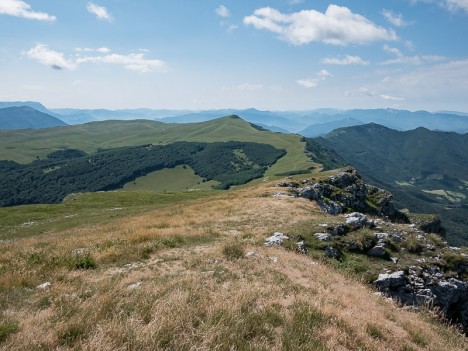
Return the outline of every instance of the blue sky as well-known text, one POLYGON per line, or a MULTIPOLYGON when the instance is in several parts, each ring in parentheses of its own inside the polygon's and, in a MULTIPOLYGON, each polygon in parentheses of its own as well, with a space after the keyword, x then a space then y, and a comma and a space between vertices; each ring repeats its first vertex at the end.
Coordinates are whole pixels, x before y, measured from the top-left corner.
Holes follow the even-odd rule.
POLYGON ((327 107, 340 108, 386 108, 468 111, 468 0, 394 0, 384 1, 248 0, 100 0, 92 1, 70 0, 0 0, 0 101, 34 100, 51 107, 100 108, 135 108, 139 107, 181 109, 248 108, 279 110, 297 110, 327 107))

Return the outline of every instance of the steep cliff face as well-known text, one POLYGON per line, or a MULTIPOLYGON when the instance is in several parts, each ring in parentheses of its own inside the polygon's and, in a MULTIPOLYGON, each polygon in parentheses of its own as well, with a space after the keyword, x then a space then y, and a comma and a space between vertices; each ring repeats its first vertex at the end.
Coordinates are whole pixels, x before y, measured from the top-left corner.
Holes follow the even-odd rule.
POLYGON ((444 231, 438 216, 406 213, 396 210, 392 201, 392 195, 386 191, 365 183, 354 169, 350 168, 343 172, 318 180, 285 181, 277 186, 289 187, 292 196, 302 197, 316 202, 323 212, 327 214, 326 222, 316 225, 306 232, 296 237, 298 252, 306 252, 313 255, 321 251, 330 258, 339 261, 341 266, 350 267, 378 289, 380 293, 393 298, 407 306, 427 306, 435 308, 442 312, 449 321, 462 327, 468 334, 468 249, 448 246, 442 235, 444 231))

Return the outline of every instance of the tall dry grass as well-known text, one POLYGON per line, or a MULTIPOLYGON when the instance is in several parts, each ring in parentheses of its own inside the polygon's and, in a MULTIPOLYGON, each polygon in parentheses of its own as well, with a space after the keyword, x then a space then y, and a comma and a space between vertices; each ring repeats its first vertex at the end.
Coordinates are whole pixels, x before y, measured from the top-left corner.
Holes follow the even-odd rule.
POLYGON ((156 211, 99 225, 83 227, 0 244, 0 325, 14 325, 0 342, 0 350, 407 350, 466 350, 466 340, 456 331, 425 315, 402 310, 390 301, 374 294, 371 289, 319 262, 280 248, 265 248, 262 244, 264 238, 275 231, 286 231, 300 221, 326 221, 313 204, 303 199, 275 198, 271 196, 276 190, 268 183, 256 187, 227 192, 217 197, 168 207, 156 211), (96 268, 73 266, 84 254, 96 264, 96 268), (254 256, 240 258, 239 249, 256 252, 254 256), (50 287, 39 290, 35 286, 50 281, 50 287))

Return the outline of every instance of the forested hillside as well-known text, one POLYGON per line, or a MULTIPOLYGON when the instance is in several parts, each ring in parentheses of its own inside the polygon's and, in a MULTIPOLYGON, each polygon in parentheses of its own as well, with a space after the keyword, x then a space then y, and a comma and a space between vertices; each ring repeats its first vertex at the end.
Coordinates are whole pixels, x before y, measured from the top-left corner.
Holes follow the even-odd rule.
POLYGON ((285 150, 276 149, 272 145, 243 142, 208 143, 178 142, 173 144, 155 146, 150 144, 134 147, 125 147, 100 151, 89 155, 79 150, 66 150, 53 152, 45 159, 22 165, 13 161, 0 161, 0 206, 7 206, 36 203, 56 203, 61 201, 69 194, 77 192, 88 192, 118 189, 126 183, 150 172, 185 164, 190 166, 195 172, 206 180, 215 180, 220 182, 219 188, 226 189, 234 185, 243 184, 253 179, 261 177, 269 166, 285 155, 285 150))

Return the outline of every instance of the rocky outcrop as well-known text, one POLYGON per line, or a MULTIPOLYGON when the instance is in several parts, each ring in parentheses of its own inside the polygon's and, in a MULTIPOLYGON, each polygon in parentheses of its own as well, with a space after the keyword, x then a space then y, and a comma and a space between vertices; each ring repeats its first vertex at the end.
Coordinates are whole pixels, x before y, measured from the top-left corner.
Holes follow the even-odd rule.
POLYGON ((374 281, 374 285, 382 292, 386 295, 395 298, 403 304, 411 306, 420 305, 438 308, 445 316, 451 322, 462 326, 467 334, 468 332, 468 283, 454 278, 447 278, 442 270, 437 265, 432 265, 428 267, 418 266, 411 266, 407 272, 401 271, 390 273, 379 274, 378 279, 374 281))
POLYGON ((316 201, 319 206, 325 213, 334 215, 352 211, 357 211, 378 216, 383 216, 395 221, 404 222, 408 222, 407 216, 395 209, 392 202, 392 195, 384 190, 368 184, 364 182, 358 172, 351 168, 318 182, 313 182, 309 180, 302 181, 302 187, 297 187, 292 189, 294 195, 316 201))
POLYGON ((321 250, 325 256, 342 262, 346 266, 348 258, 362 254, 365 258, 347 263, 352 267, 357 264, 356 268, 362 272, 366 280, 373 284, 383 294, 415 308, 425 306, 436 308, 451 322, 462 326, 468 336, 468 251, 459 248, 449 247, 440 235, 444 232, 438 216, 404 213, 396 210, 392 202, 392 195, 386 191, 365 183, 353 168, 329 177, 321 180, 305 180, 284 182, 277 186, 288 186, 293 196, 305 198, 316 202, 323 212, 335 216, 332 222, 317 224, 310 234, 292 234, 290 239, 283 234, 285 240, 279 240, 279 235, 266 239, 275 244, 281 244, 286 240, 294 240, 296 245, 285 245, 301 253, 306 253, 312 250, 321 250), (364 262, 362 267, 359 262, 364 262))

